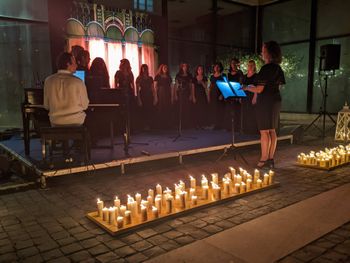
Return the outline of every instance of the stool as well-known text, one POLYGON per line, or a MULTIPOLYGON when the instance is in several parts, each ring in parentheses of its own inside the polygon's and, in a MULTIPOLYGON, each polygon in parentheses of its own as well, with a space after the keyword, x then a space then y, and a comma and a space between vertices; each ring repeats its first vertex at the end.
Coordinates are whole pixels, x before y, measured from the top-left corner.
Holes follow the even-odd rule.
MULTIPOLYGON (((46 150, 47 142, 58 141, 68 142, 70 140, 77 140, 82 142, 83 151, 85 160, 85 162, 89 160, 91 156, 90 153, 90 149, 89 134, 87 128, 84 126, 61 126, 59 127, 44 127, 40 128, 41 143, 42 149, 42 157, 44 161, 46 158, 46 150)), ((50 154, 52 154, 52 145, 50 145, 50 154)))

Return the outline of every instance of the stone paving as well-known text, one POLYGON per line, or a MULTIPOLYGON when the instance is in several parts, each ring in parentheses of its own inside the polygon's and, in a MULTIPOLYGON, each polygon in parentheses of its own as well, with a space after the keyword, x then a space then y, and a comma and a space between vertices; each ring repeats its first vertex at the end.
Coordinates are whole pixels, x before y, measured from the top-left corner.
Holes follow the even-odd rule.
MULTIPOLYGON (((296 155, 302 151, 306 152, 311 149, 320 149, 320 142, 314 142, 307 145, 279 145, 276 173, 276 179, 281 183, 280 187, 198 211, 117 237, 111 236, 86 218, 87 213, 95 210, 96 198, 100 197, 108 203, 117 194, 121 197, 138 192, 144 195, 149 187, 153 187, 158 183, 169 186, 181 179, 186 179, 189 173, 199 178, 202 173, 225 172, 228 166, 237 166, 241 163, 234 160, 231 155, 216 163, 217 153, 185 158, 182 166, 176 165, 174 160, 144 165, 127 169, 129 175, 121 176, 114 169, 105 174, 73 175, 48 179, 48 189, 37 189, 0 196, 0 262, 141 262, 179 247, 204 238, 250 220, 350 182, 350 167, 346 166, 329 172, 298 167, 294 165, 296 155)), ((286 257, 282 262, 304 262, 312 260, 319 262, 349 261, 350 223, 286 257)), ((252 166, 256 163, 259 153, 257 149, 250 149, 242 152, 252 166)), ((251 171, 254 168, 245 167, 251 171)))

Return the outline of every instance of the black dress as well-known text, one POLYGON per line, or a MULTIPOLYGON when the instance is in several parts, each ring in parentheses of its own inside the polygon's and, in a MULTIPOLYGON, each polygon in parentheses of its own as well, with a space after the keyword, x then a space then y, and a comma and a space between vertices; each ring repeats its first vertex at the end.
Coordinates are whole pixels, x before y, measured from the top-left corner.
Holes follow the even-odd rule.
MULTIPOLYGON (((252 98, 253 100, 254 93, 250 92, 246 92, 247 96, 247 98, 242 99, 242 130, 244 134, 257 134, 258 132, 256 120, 256 114, 255 105, 252 104, 252 98)), ((249 77, 246 75, 244 75, 243 80, 243 85, 248 86, 248 85, 252 85, 256 86, 257 82, 257 76, 258 76, 255 72, 253 75, 249 77)))
POLYGON ((210 101, 211 123, 215 125, 215 129, 221 129, 224 127, 225 117, 225 103, 222 96, 220 91, 217 86, 216 83, 217 80, 223 81, 226 76, 225 74, 222 74, 216 78, 213 74, 210 78, 211 88, 209 92, 210 94, 210 101))
MULTIPOLYGON (((197 127, 203 127, 207 125, 208 124, 207 117, 208 102, 207 100, 206 87, 203 86, 201 82, 197 80, 197 77, 194 77, 193 80, 196 102, 194 106, 195 119, 194 120, 197 127)), ((201 80, 205 83, 207 83, 207 77, 203 76, 203 80, 201 80)))
POLYGON ((149 76, 144 76, 140 77, 140 76, 136 79, 136 83, 137 87, 140 87, 140 99, 142 103, 141 110, 142 120, 144 127, 151 127, 152 123, 152 117, 154 113, 153 98, 153 93, 152 88, 153 82, 153 78, 149 76))
POLYGON ((279 115, 281 107, 281 97, 279 87, 281 84, 285 84, 285 80, 284 73, 280 66, 274 63, 270 63, 264 65, 261 69, 258 75, 257 85, 263 85, 264 89, 258 96, 256 107, 256 112, 258 129, 260 130, 277 129, 279 125, 279 115))
POLYGON ((191 111, 191 103, 190 99, 192 83, 193 78, 191 74, 188 73, 186 76, 178 74, 176 76, 176 82, 178 83, 179 87, 177 91, 178 101, 178 106, 179 108, 181 102, 182 106, 182 117, 181 115, 183 127, 189 128, 191 125, 192 116, 191 111))
POLYGON ((157 106, 158 114, 158 118, 160 121, 157 126, 164 128, 169 128, 169 127, 173 122, 173 117, 171 113, 171 86, 172 80, 170 76, 168 75, 156 75, 154 80, 157 84, 157 91, 158 101, 157 106))
POLYGON ((234 82, 242 83, 243 79, 244 76, 242 71, 241 70, 237 70, 235 74, 230 73, 233 71, 229 70, 228 75, 228 77, 227 75, 229 81, 234 82))

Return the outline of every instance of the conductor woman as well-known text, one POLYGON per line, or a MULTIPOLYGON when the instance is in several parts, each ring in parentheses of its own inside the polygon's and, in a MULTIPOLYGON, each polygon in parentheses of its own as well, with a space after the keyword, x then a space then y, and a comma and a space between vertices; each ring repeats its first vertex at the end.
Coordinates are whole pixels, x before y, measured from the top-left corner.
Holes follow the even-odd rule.
POLYGON ((281 103, 280 86, 285 84, 285 80, 284 73, 279 64, 280 64, 282 60, 281 49, 277 42, 273 41, 269 41, 264 43, 262 47, 262 57, 265 63, 258 75, 257 86, 249 86, 243 89, 251 92, 259 94, 257 99, 256 110, 257 125, 261 136, 261 155, 260 160, 257 165, 258 168, 268 167, 273 168, 274 166, 274 156, 277 144, 277 139, 276 130, 278 127, 279 119, 279 115, 281 107, 281 103))

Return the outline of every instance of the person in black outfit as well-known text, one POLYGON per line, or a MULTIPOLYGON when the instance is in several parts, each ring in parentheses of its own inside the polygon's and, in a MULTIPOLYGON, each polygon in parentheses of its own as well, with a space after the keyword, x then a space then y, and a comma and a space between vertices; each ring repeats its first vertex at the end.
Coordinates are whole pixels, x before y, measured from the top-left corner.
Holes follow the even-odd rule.
MULTIPOLYGON (((256 121, 256 116, 255 105, 257 101, 257 93, 248 92, 247 95, 248 98, 242 100, 242 106, 243 132, 246 134, 257 134, 258 131, 256 121)), ((249 60, 248 62, 247 73, 243 78, 243 85, 246 86, 252 85, 256 86, 257 82, 256 64, 254 60, 249 60)))
POLYGON ((281 63, 282 58, 280 46, 274 41, 264 42, 262 49, 262 56, 265 64, 261 69, 258 75, 257 86, 249 86, 245 88, 245 90, 258 93, 256 108, 257 123, 261 136, 261 158, 257 165, 258 169, 265 166, 274 167, 274 156, 277 144, 277 139, 276 130, 278 127, 279 119, 279 115, 281 107, 281 103, 280 86, 285 84, 285 80, 284 73, 279 64, 281 63))
POLYGON ((243 73, 239 68, 240 60, 239 62, 238 58, 233 58, 231 61, 230 67, 228 71, 228 76, 227 76, 229 81, 234 82, 242 83, 243 79, 243 73))
POLYGON ((136 80, 136 87, 138 95, 138 103, 141 108, 142 116, 143 127, 149 130, 152 125, 152 117, 154 113, 154 106, 157 102, 157 99, 153 81, 153 78, 149 74, 148 64, 142 64, 141 66, 139 75, 136 80))
POLYGON ((172 122, 171 107, 173 100, 172 79, 169 73, 168 66, 164 64, 161 64, 157 72, 154 80, 154 84, 156 92, 157 102, 157 107, 160 123, 164 128, 169 128, 172 122))
POLYGON ((208 103, 207 88, 208 80, 206 76, 204 74, 204 67, 200 65, 196 67, 195 73, 195 77, 193 78, 194 90, 194 95, 193 100, 194 104, 195 120, 196 128, 203 128, 206 126, 207 122, 207 115, 206 115, 208 103))
POLYGON ((223 81, 226 76, 223 72, 223 66, 221 62, 216 62, 213 66, 213 75, 211 75, 210 80, 209 92, 208 101, 210 105, 210 110, 212 114, 211 123, 215 125, 213 129, 223 129, 224 125, 225 115, 225 103, 222 95, 215 82, 219 80, 223 81))
POLYGON ((178 103, 179 107, 181 102, 182 106, 182 117, 181 115, 183 127, 189 127, 191 122, 192 117, 190 109, 190 107, 193 101, 194 91, 193 83, 192 82, 193 78, 190 72, 189 71, 189 65, 186 63, 181 63, 179 67, 179 71, 176 76, 175 81, 175 87, 176 85, 175 92, 175 101, 179 102, 178 103))

